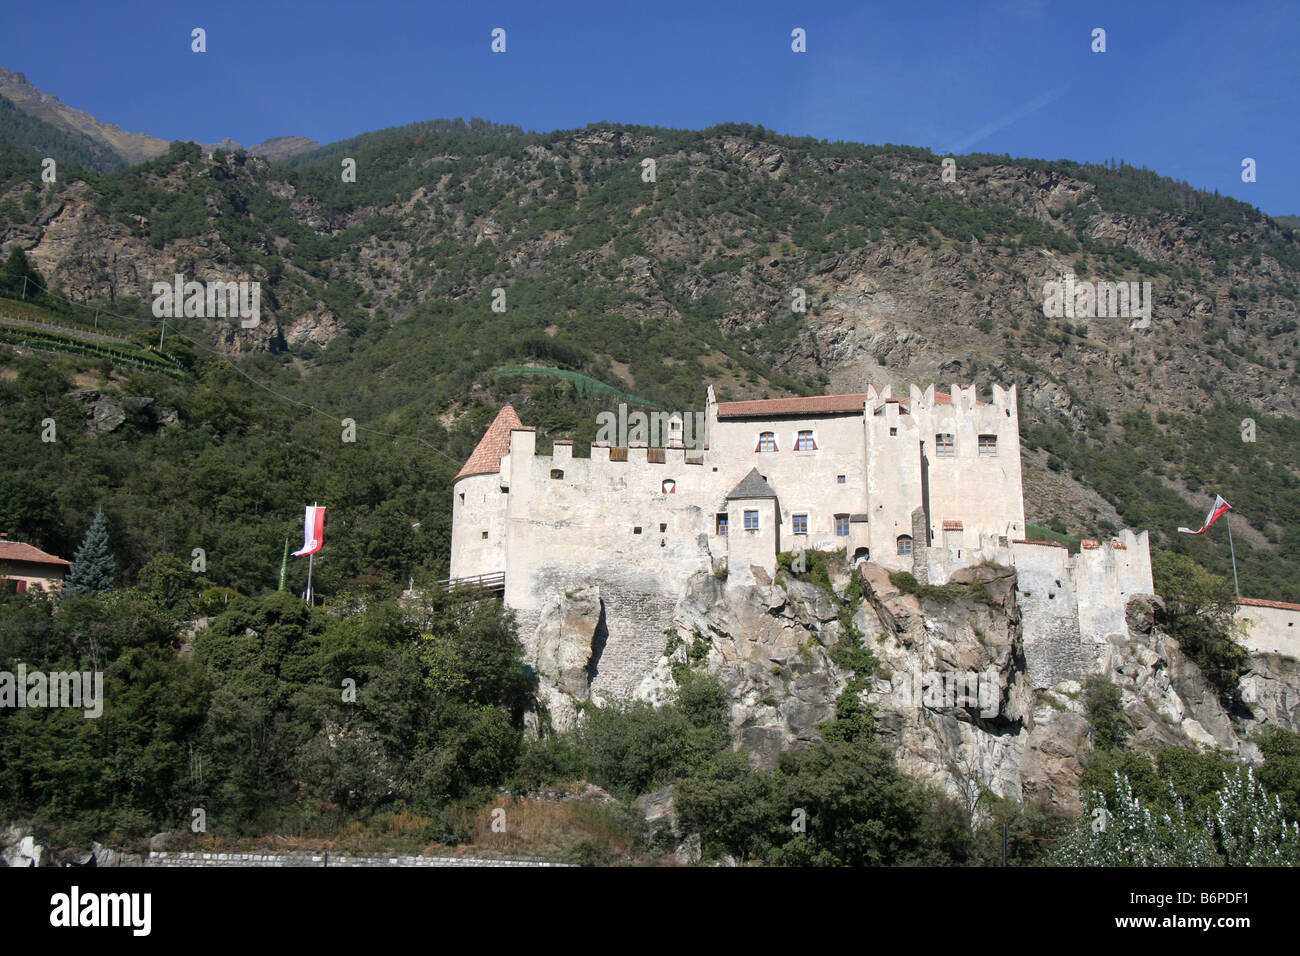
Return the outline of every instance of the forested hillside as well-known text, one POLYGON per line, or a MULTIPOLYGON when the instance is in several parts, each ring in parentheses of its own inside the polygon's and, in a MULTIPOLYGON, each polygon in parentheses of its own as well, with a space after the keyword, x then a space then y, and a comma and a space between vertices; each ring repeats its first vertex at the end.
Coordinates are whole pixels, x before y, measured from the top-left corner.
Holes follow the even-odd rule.
POLYGON ((483 122, 437 121, 369 134, 279 163, 175 143, 167 155, 124 171, 39 182, 39 161, 16 148, 0 149, 0 243, 23 248, 53 313, 145 342, 159 330, 149 308, 152 283, 175 275, 262 282, 262 324, 246 331, 233 320, 171 319, 163 348, 193 353, 189 378, 170 382, 72 356, 55 363, 5 356, 3 516, 13 534, 63 554, 75 545, 98 504, 112 522, 128 581, 154 556, 211 552, 207 582, 255 592, 273 582, 282 546, 307 499, 329 503, 332 538, 318 569, 324 594, 365 573, 395 586, 445 568, 449 481, 501 401, 514 401, 545 447, 556 437, 592 438, 596 413, 610 403, 569 381, 494 372, 531 364, 573 371, 666 407, 700 408, 709 382, 723 399, 863 388, 867 382, 1015 382, 1020 386, 1030 521, 1079 535, 1103 535, 1122 524, 1151 529, 1157 544, 1188 553, 1219 574, 1228 569, 1226 539, 1184 539, 1173 528, 1198 524, 1217 491, 1232 501, 1244 593, 1300 601, 1300 457, 1296 432, 1300 245, 1292 232, 1250 207, 1140 170, 982 156, 958 157, 956 183, 941 179, 939 157, 918 149, 818 142, 736 125, 695 132, 604 125, 541 135, 483 122), (1065 271, 1100 280, 1152 281, 1155 303, 1151 329, 1131 330, 1127 318, 1045 319, 1041 284, 1065 271), (78 385, 149 397, 178 413, 169 428, 142 419, 103 436, 84 431, 85 405, 65 396, 78 385), (38 424, 51 415, 60 423, 60 443, 40 443, 38 424), (357 443, 342 442, 343 418, 358 422, 357 443), (1256 441, 1242 442, 1240 420, 1256 421, 1256 441), (806 291, 807 312, 791 311, 793 289, 806 291), (643 179, 643 159, 655 159, 654 182, 643 179), (344 181, 345 160, 356 161, 356 182, 344 181))

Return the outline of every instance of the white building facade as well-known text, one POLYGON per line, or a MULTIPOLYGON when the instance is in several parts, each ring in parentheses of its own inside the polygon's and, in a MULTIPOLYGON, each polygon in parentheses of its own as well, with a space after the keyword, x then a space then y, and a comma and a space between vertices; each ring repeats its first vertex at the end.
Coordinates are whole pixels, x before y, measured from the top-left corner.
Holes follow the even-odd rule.
MULTIPOLYGON (((1025 533, 1016 388, 994 387, 989 401, 979 401, 974 388, 913 388, 904 396, 869 387, 866 393, 719 403, 709 387, 702 447, 690 449, 671 436, 667 448, 592 446, 590 458, 573 458, 571 443, 556 442, 552 456, 535 454, 535 433, 506 405, 453 482, 451 577, 457 579, 504 573, 504 602, 517 613, 526 649, 546 601, 579 587, 600 586, 605 639, 592 691, 626 696, 658 658, 687 578, 702 570, 726 577, 729 584, 768 584, 777 572, 777 554, 805 549, 842 550, 850 560, 869 559, 893 571, 911 571, 919 580, 941 584, 955 568, 994 559, 1012 565, 1025 533)), ((1146 566, 1124 580, 1151 581, 1145 534, 1126 540, 1124 558, 1146 566)), ((1112 606, 1118 595, 1092 595, 1074 607, 1112 606)), ((1123 626, 1123 603, 1102 616, 1123 626)))

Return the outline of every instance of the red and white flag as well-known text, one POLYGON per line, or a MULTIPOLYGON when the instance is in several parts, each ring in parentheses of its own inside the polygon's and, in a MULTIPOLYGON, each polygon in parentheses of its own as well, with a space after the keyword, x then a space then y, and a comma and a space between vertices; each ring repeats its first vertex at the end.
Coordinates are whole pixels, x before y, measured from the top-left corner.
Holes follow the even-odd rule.
POLYGON ((1202 527, 1198 531, 1183 527, 1178 528, 1178 532, 1189 534, 1202 534, 1220 517, 1232 508, 1221 496, 1216 495, 1216 500, 1202 527))
POLYGON ((293 556, 304 556, 311 555, 319 551, 323 543, 323 528, 326 508, 319 506, 306 506, 304 529, 304 541, 303 546, 300 550, 293 552, 293 556))

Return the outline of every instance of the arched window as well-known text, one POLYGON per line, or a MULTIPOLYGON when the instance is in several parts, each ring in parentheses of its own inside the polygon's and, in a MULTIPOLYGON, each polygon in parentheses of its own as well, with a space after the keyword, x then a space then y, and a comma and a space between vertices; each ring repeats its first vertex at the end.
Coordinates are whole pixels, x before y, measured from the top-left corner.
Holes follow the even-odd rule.
POLYGON ((770 431, 760 433, 756 450, 758 452, 777 452, 777 446, 775 433, 770 431))
POLYGON ((676 487, 676 481, 670 478, 667 478, 662 481, 661 489, 663 494, 674 494, 676 487))
POLYGON ((912 554, 913 544, 912 536, 904 534, 897 537, 897 553, 901 556, 908 556, 912 554))

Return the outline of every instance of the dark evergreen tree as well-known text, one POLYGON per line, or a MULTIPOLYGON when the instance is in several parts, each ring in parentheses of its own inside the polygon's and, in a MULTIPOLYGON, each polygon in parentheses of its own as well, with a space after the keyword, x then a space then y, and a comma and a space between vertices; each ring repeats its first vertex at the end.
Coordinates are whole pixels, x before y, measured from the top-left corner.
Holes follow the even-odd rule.
POLYGON ((95 594, 112 590, 114 586, 115 560, 110 552, 106 523, 103 512, 98 511, 74 557, 64 588, 65 592, 95 594))

